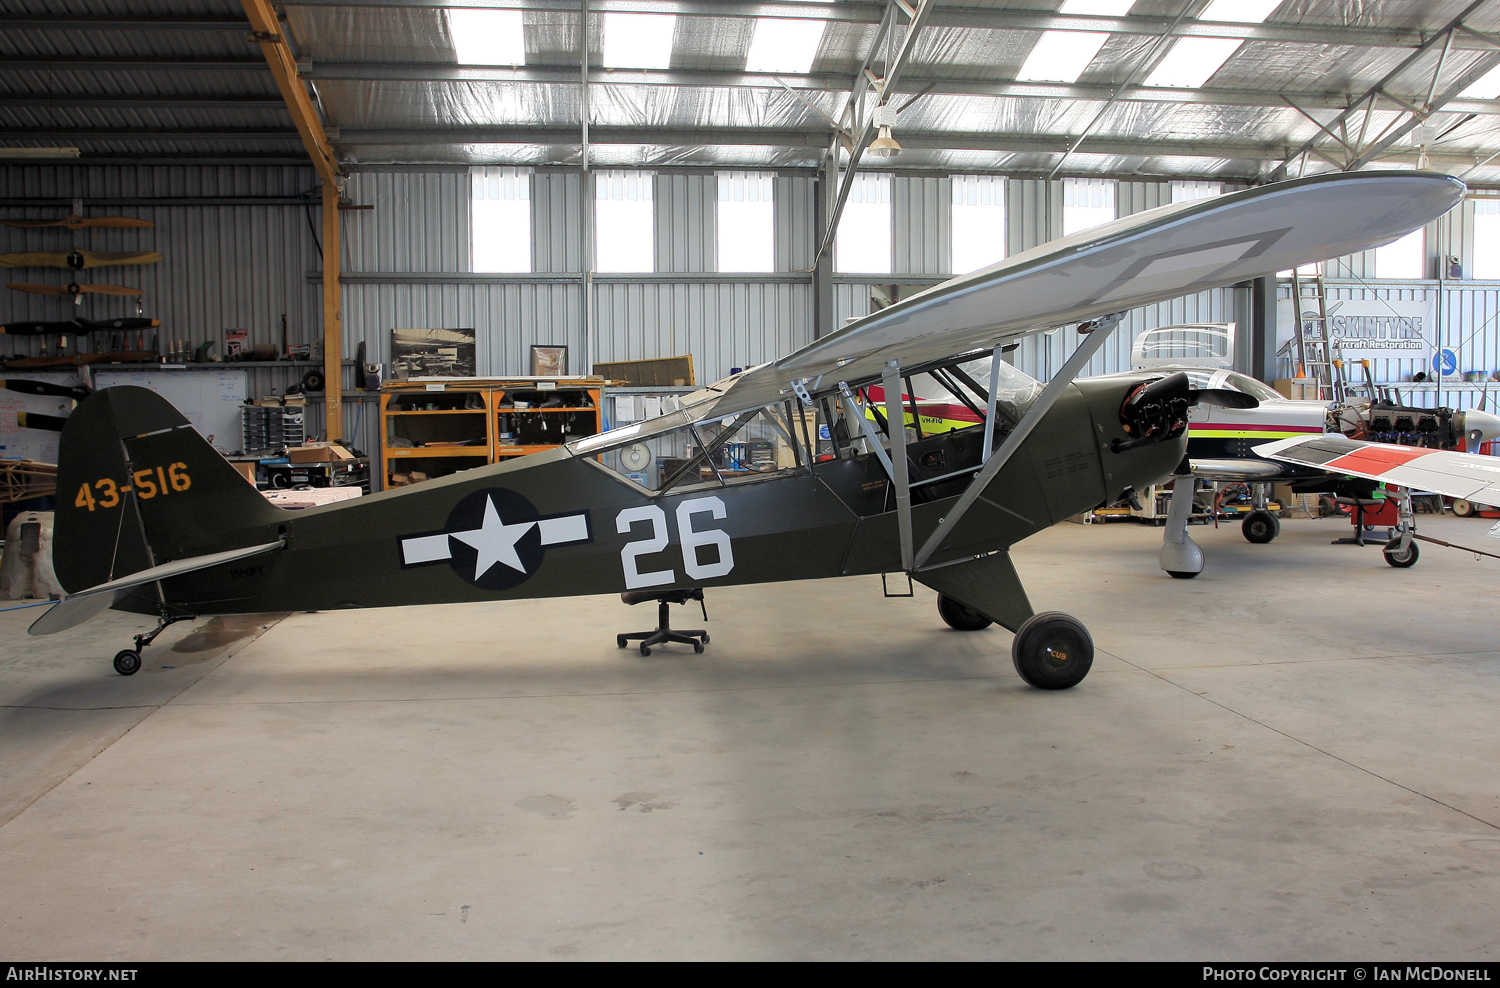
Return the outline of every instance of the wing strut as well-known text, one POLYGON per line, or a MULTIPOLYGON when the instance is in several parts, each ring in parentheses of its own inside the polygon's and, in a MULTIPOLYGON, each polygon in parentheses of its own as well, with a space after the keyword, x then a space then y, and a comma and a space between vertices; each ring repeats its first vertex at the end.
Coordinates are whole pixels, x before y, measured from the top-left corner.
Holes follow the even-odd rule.
POLYGON ((882 382, 886 407, 887 425, 890 441, 890 455, 891 477, 894 487, 903 572, 914 570, 914 543, 912 525, 908 461, 906 453, 906 433, 901 399, 902 389, 899 360, 892 360, 885 365, 882 382))
MULTIPOLYGON (((962 519, 980 495, 1033 430, 1064 391, 1102 345, 1123 318, 1124 313, 1114 313, 1080 325, 1077 330, 1086 337, 1032 404, 998 450, 986 460, 951 511, 940 522, 913 559, 906 556, 903 541, 903 563, 908 569, 920 571, 943 541, 962 519)), ((902 502, 905 473, 904 454, 901 460, 902 477, 897 487, 898 511, 904 502, 907 506, 907 513, 901 517, 903 536, 910 531, 909 501, 902 502)))

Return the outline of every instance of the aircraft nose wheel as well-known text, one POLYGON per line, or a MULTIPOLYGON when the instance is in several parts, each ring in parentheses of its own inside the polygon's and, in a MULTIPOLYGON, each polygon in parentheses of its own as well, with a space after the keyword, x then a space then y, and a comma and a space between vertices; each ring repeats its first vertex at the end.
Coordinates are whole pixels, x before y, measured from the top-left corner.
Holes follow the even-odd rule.
POLYGON ((1080 621, 1062 612, 1051 611, 1037 614, 1027 620, 1016 633, 1012 649, 1013 661, 1017 672, 1025 682, 1036 688, 1054 690, 1071 688, 1083 680, 1091 669, 1094 649, 1091 637, 1080 621))
POLYGON ((1242 533, 1249 543, 1262 544, 1270 543, 1279 533, 1279 521, 1276 516, 1263 509, 1256 509, 1248 514, 1242 523, 1242 533))
POLYGON ((939 594, 937 601, 938 610, 943 621, 956 631, 973 631, 982 630, 993 624, 992 620, 943 594, 939 594))
POLYGON ((140 653, 134 650, 127 649, 118 652, 113 661, 114 668, 121 676, 130 676, 139 671, 142 661, 140 653))
POLYGON ((1405 552, 1400 551, 1400 537, 1391 539, 1383 549, 1383 555, 1386 561, 1390 566, 1398 568, 1408 568, 1416 564, 1419 557, 1419 551, 1416 542, 1412 541, 1405 552))

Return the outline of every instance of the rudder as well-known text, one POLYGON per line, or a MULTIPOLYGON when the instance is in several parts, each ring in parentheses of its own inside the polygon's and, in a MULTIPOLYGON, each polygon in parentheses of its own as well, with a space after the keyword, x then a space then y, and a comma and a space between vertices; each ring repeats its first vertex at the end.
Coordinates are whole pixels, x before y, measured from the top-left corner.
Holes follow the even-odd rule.
POLYGON ((164 398, 146 388, 122 386, 103 389, 79 404, 67 421, 60 439, 53 563, 62 586, 72 594, 166 561, 234 547, 240 542, 236 533, 277 523, 282 512, 267 502, 164 398))

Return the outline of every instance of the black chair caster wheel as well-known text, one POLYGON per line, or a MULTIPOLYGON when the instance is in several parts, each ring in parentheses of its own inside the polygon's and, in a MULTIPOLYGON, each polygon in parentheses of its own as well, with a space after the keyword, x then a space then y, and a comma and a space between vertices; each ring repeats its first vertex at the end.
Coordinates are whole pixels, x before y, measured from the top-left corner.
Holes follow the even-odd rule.
POLYGON ((640 654, 643 656, 649 656, 651 653, 651 649, 643 643, 640 647, 640 654))
POLYGON ((694 643, 694 652, 700 654, 704 652, 704 646, 701 642, 699 643, 694 643))
POLYGON ((114 658, 113 665, 116 672, 123 676, 130 676, 139 671, 142 663, 140 653, 134 650, 128 649, 120 651, 114 658))
POLYGON ((621 648, 625 648, 627 645, 627 641, 624 635, 618 635, 617 638, 617 647, 621 648))
POLYGON ((705 634, 701 636, 701 640, 704 645, 708 644, 710 640, 709 635, 705 633, 705 634))

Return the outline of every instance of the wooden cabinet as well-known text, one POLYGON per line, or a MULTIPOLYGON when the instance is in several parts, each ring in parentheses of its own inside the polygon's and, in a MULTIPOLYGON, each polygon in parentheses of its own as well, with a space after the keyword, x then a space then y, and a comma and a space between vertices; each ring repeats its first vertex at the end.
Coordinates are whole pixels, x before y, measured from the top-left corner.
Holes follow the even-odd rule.
POLYGON ((387 487, 405 486, 504 459, 546 450, 580 437, 603 431, 603 380, 596 378, 498 378, 429 382, 389 382, 381 388, 382 449, 387 487))

